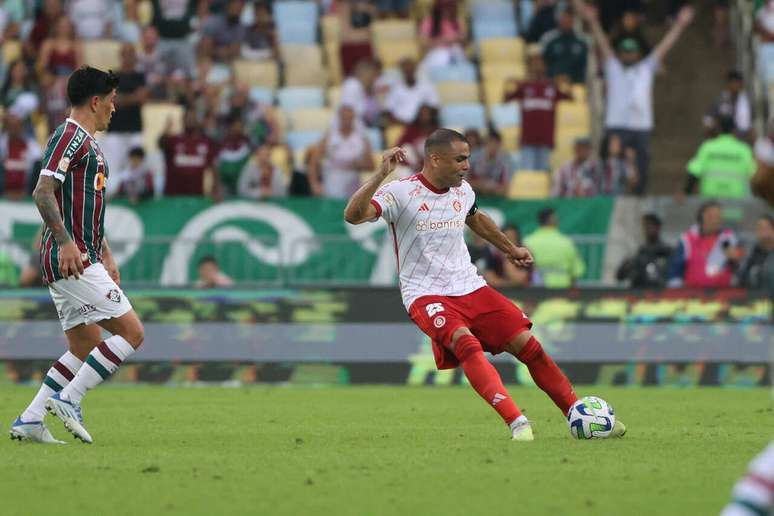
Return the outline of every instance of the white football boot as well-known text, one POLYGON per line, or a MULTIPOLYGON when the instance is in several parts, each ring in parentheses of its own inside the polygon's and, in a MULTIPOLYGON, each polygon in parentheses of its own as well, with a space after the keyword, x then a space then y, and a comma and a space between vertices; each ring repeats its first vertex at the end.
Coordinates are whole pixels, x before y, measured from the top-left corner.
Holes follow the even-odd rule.
POLYGON ((83 419, 80 405, 61 398, 60 393, 56 393, 51 397, 47 399, 45 405, 48 411, 63 421, 65 428, 72 433, 75 438, 80 439, 83 443, 91 444, 93 441, 90 435, 82 425, 83 419))
POLYGON ((525 442, 534 440, 534 436, 529 422, 526 417, 522 415, 510 424, 510 427, 512 436, 512 440, 525 442))
POLYGON ((20 415, 13 423, 9 433, 11 440, 28 441, 37 443, 54 444, 66 444, 65 442, 55 439, 47 428, 43 421, 36 421, 28 422, 22 421, 20 415))

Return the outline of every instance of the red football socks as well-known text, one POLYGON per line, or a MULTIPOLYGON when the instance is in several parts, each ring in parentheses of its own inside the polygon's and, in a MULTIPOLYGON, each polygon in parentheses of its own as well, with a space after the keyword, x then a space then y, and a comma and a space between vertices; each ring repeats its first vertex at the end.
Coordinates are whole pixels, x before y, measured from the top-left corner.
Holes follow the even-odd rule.
POLYGON ((457 339, 455 346, 455 354, 461 364, 463 370, 471 385, 482 398, 494 408, 507 424, 511 423, 522 414, 503 385, 500 377, 493 365, 486 358, 480 343, 477 338, 471 335, 464 335, 457 339))
POLYGON ((574 402, 578 399, 569 381, 553 360, 545 353, 540 343, 532 336, 516 357, 527 366, 534 381, 552 400, 565 416, 574 402))

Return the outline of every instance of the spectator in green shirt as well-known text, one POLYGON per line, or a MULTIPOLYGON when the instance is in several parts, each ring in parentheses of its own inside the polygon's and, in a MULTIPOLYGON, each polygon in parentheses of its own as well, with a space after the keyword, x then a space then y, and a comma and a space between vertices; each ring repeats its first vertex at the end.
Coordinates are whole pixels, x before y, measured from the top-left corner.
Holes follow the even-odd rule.
POLYGON ((549 77, 554 78, 558 76, 567 76, 575 84, 586 82, 587 55, 588 47, 584 40, 579 37, 575 30, 575 21, 573 9, 565 8, 559 16, 557 28, 544 34, 540 40, 549 77))
POLYGON ((755 172, 756 166, 751 147, 734 136, 734 121, 729 117, 721 117, 718 122, 721 135, 704 142, 687 166, 688 175, 684 190, 684 194, 692 194, 698 183, 700 196, 715 198, 744 198, 749 196, 749 181, 755 172))
MULTIPOLYGON (((524 239, 524 243, 533 255, 538 277, 542 278, 543 287, 552 288, 568 288, 573 286, 577 278, 583 275, 586 267, 571 239, 558 230, 558 217, 552 208, 543 208, 538 215, 539 228, 524 239)), ((539 287, 539 280, 536 279, 535 285, 539 287)))

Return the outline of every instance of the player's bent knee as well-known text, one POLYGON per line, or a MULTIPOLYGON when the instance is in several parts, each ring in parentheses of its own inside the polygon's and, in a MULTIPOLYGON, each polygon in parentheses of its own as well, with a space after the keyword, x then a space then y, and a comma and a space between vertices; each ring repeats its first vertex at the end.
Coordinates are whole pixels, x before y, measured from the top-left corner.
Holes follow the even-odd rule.
POLYGON ((466 335, 472 335, 471 331, 466 327, 461 327, 459 328, 453 332, 451 340, 452 345, 456 344, 457 341, 462 337, 466 335))
POLYGON ((526 330, 516 335, 506 346, 506 351, 515 356, 520 353, 523 348, 532 337, 530 330, 526 330))
POLYGON ((143 324, 139 323, 131 328, 124 337, 134 349, 138 349, 144 341, 144 329, 143 324))
POLYGON ((455 347, 454 353, 458 360, 462 362, 479 353, 483 353, 483 349, 479 340, 469 333, 457 339, 455 347))

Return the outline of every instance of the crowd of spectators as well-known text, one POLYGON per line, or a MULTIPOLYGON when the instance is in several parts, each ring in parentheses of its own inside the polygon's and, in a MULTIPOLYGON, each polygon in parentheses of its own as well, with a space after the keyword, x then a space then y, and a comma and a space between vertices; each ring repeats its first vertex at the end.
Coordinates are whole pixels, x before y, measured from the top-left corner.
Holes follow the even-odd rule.
MULTIPOLYGON (((85 47, 89 41, 109 40, 121 42, 116 73, 120 79, 117 107, 108 131, 96 136, 112 170, 107 193, 136 203, 163 196, 208 196, 217 201, 233 197, 259 200, 296 194, 345 199, 360 185, 362 175, 375 167, 375 136, 406 148, 408 160, 398 173, 406 176, 422 168, 424 138, 441 126, 442 96, 434 76, 445 69, 472 67, 483 77, 471 15, 458 0, 433 0, 421 17, 407 0, 318 0, 317 12, 338 19, 338 58, 342 80, 331 124, 300 153, 287 141, 286 114, 273 100, 260 97, 237 79, 232 67, 235 60, 283 62, 285 58, 271 0, 201 0, 46 0, 37 2, 5 2, 0 7, 4 58, 0 88, 3 129, 0 139, 0 191, 6 199, 23 200, 34 186, 45 137, 64 120, 68 109, 64 85, 70 73, 86 62, 85 47), (384 68, 371 30, 376 20, 413 18, 419 54, 402 56, 393 68, 384 68), (151 156, 141 107, 164 102, 182 107, 181 131, 170 117, 156 142, 158 159, 151 156), (18 42, 18 53, 6 51, 18 42)), ((514 61, 514 76, 504 84, 501 103, 516 102, 520 129, 513 141, 490 120, 485 127, 461 127, 471 144, 469 181, 480 195, 507 197, 512 193, 513 176, 523 170, 550 173, 549 197, 641 195, 647 191, 653 118, 653 80, 661 62, 694 18, 693 10, 676 1, 669 4, 672 22, 663 39, 653 45, 642 31, 643 1, 533 0, 531 19, 523 20, 523 2, 514 2, 526 44, 523 64, 514 61), (583 102, 575 89, 598 71, 606 83, 604 135, 596 146, 589 133, 575 138, 567 162, 556 162, 557 114, 563 103, 583 102), (600 52, 600 71, 587 69, 591 50, 600 52)), ((686 166, 685 184, 677 196, 697 194, 707 198, 746 198, 753 164, 749 143, 753 139, 751 106, 742 75, 733 70, 703 122, 708 138, 686 166)), ((525 239, 536 246, 537 272, 524 274, 485 252, 479 259, 502 285, 540 284, 570 286, 582 275, 583 263, 568 246, 561 265, 546 263, 541 249, 560 246, 555 214, 542 214, 539 230, 525 239)), ((686 243, 702 236, 702 224, 670 253, 658 237, 658 217, 645 220, 647 238, 640 253, 620 268, 618 277, 634 284, 685 281, 693 258, 686 243)), ((746 283, 760 271, 739 258, 728 281, 746 283)), ((772 1, 759 11, 756 28, 764 40, 770 33, 772 1)), ((769 249, 765 234, 755 256, 769 249)))
MULTIPOLYGON (((723 224, 722 206, 717 200, 709 200, 702 204, 696 213, 696 223, 681 233, 675 245, 668 244, 661 234, 662 220, 656 213, 647 213, 642 216, 642 243, 634 254, 625 258, 616 269, 615 279, 622 286, 634 288, 722 288, 735 287, 774 290, 774 215, 761 214, 755 223, 753 240, 743 243, 734 231, 723 224)), ((510 264, 499 251, 472 233, 468 248, 473 262, 488 282, 497 287, 518 287, 571 288, 583 277, 586 265, 573 241, 559 230, 559 219, 554 209, 546 207, 537 216, 538 228, 522 240, 518 226, 506 225, 503 230, 515 244, 527 247, 534 255, 535 265, 531 270, 517 269, 510 264)))
MULTIPOLYGON (((456 0, 434 0, 422 14, 408 1, 319 0, 317 12, 338 19, 338 57, 343 79, 332 122, 321 141, 309 145, 302 160, 286 140, 285 115, 270 99, 255 97, 230 69, 234 60, 284 61, 272 0, 173 1, 47 0, 40 2, 9 2, 0 7, 0 29, 5 43, 19 41, 20 53, 4 65, 0 101, 4 109, 4 138, 0 151, 3 195, 18 199, 33 188, 43 137, 63 120, 68 109, 64 87, 69 73, 85 63, 84 45, 91 40, 121 40, 117 110, 107 132, 97 136, 113 173, 108 192, 138 200, 165 195, 207 195, 216 200, 244 194, 260 168, 261 194, 250 188, 249 198, 304 194, 344 199, 354 191, 376 152, 373 136, 406 147, 410 158, 401 175, 421 169, 423 139, 440 125, 441 96, 432 75, 442 68, 472 66, 478 58, 466 5, 456 0), (373 43, 375 20, 414 17, 419 56, 403 56, 395 69, 384 69, 373 43), (163 160, 151 159, 141 113, 143 104, 158 102, 180 104, 185 114, 184 132, 178 136, 166 131, 160 145, 163 160), (257 159, 266 153, 275 167, 259 166, 257 159), (339 126, 354 111, 352 128, 339 126), (350 141, 356 150, 345 157, 337 147, 349 149, 350 141), (150 171, 153 181, 133 179, 150 171)), ((514 77, 506 83, 501 102, 517 102, 520 122, 518 142, 510 142, 495 126, 469 128, 472 143, 487 141, 471 162, 471 181, 481 194, 507 197, 514 174, 521 170, 552 172, 551 195, 567 197, 645 193, 648 181, 653 123, 652 85, 659 64, 694 18, 692 9, 673 2, 674 23, 660 42, 652 46, 642 31, 643 2, 533 0, 529 19, 522 2, 514 2, 526 43, 526 76, 519 79, 520 57, 514 56, 514 77), (591 148, 590 133, 576 140, 570 161, 554 162, 557 110, 561 102, 574 102, 573 85, 586 84, 591 41, 602 54, 601 72, 606 83, 605 134, 599 149, 591 148), (581 31, 585 21, 591 37, 581 31)), ((724 133, 721 119, 732 118, 736 137, 749 142, 752 115, 741 75, 734 72, 704 121, 709 134, 724 133)), ((688 168, 693 179, 684 191, 709 195, 695 159, 688 168)), ((765 16, 760 15, 759 30, 765 32, 765 16)))

